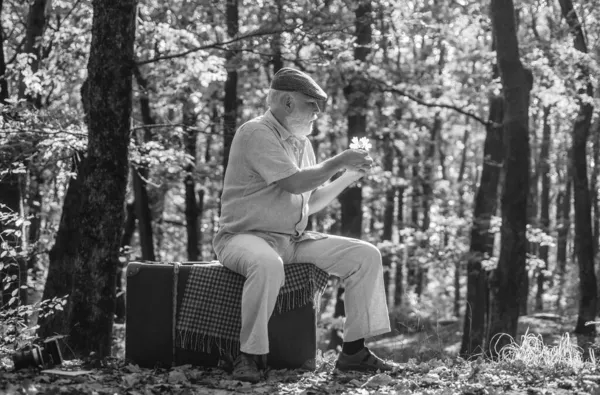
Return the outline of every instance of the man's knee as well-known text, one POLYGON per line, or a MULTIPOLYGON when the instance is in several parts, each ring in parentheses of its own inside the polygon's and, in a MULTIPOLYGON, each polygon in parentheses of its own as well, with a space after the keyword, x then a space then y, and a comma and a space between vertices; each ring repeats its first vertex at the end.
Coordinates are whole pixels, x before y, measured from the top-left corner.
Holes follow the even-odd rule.
POLYGON ((264 254, 258 253, 253 256, 249 271, 248 272, 248 277, 252 276, 263 279, 270 283, 279 284, 280 288, 284 283, 285 277, 283 265, 281 258, 272 254, 264 254))
POLYGON ((377 271, 382 270, 382 260, 381 253, 378 248, 374 245, 367 242, 361 243, 360 253, 361 259, 364 267, 370 270, 375 270, 377 271))

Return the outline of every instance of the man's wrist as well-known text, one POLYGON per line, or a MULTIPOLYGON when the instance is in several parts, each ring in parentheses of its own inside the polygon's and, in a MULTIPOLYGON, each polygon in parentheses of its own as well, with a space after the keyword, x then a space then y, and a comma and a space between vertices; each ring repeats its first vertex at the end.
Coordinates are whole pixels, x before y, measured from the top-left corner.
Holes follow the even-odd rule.
POLYGON ((345 168, 341 154, 342 153, 338 154, 323 163, 327 166, 327 170, 328 170, 334 174, 341 170, 345 168))

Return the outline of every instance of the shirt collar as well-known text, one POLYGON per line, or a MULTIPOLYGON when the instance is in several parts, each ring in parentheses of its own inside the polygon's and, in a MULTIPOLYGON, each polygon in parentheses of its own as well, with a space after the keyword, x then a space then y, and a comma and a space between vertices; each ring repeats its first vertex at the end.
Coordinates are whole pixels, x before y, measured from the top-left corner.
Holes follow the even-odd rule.
POLYGON ((297 139, 299 139, 290 132, 277 120, 273 114, 270 109, 265 112, 264 116, 265 120, 271 124, 275 129, 278 133, 280 137, 282 140, 286 140, 290 138, 297 139))

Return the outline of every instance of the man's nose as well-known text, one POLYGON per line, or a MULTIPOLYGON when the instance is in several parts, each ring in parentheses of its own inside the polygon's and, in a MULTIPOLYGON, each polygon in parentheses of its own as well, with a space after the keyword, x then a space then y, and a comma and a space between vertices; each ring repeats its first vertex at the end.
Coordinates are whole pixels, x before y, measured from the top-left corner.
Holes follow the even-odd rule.
POLYGON ((321 111, 321 110, 318 103, 316 102, 312 103, 314 104, 313 109, 315 113, 320 113, 321 111))

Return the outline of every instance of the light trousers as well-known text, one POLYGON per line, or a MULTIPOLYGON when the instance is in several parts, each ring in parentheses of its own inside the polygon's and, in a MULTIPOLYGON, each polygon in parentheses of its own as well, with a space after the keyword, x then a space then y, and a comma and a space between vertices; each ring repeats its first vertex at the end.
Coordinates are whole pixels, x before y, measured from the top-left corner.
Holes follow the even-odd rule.
POLYGON ((351 341, 375 336, 391 331, 384 288, 381 254, 375 246, 365 241, 332 235, 316 240, 293 241, 289 237, 249 234, 238 234, 231 237, 216 251, 218 259, 225 267, 246 277, 243 290, 241 307, 242 321, 240 337, 241 351, 250 354, 265 354, 269 353, 268 334, 268 322, 274 310, 278 294, 285 281, 283 265, 290 263, 310 263, 327 272, 341 278, 345 287, 345 306, 346 318, 344 326, 344 341, 351 341))

